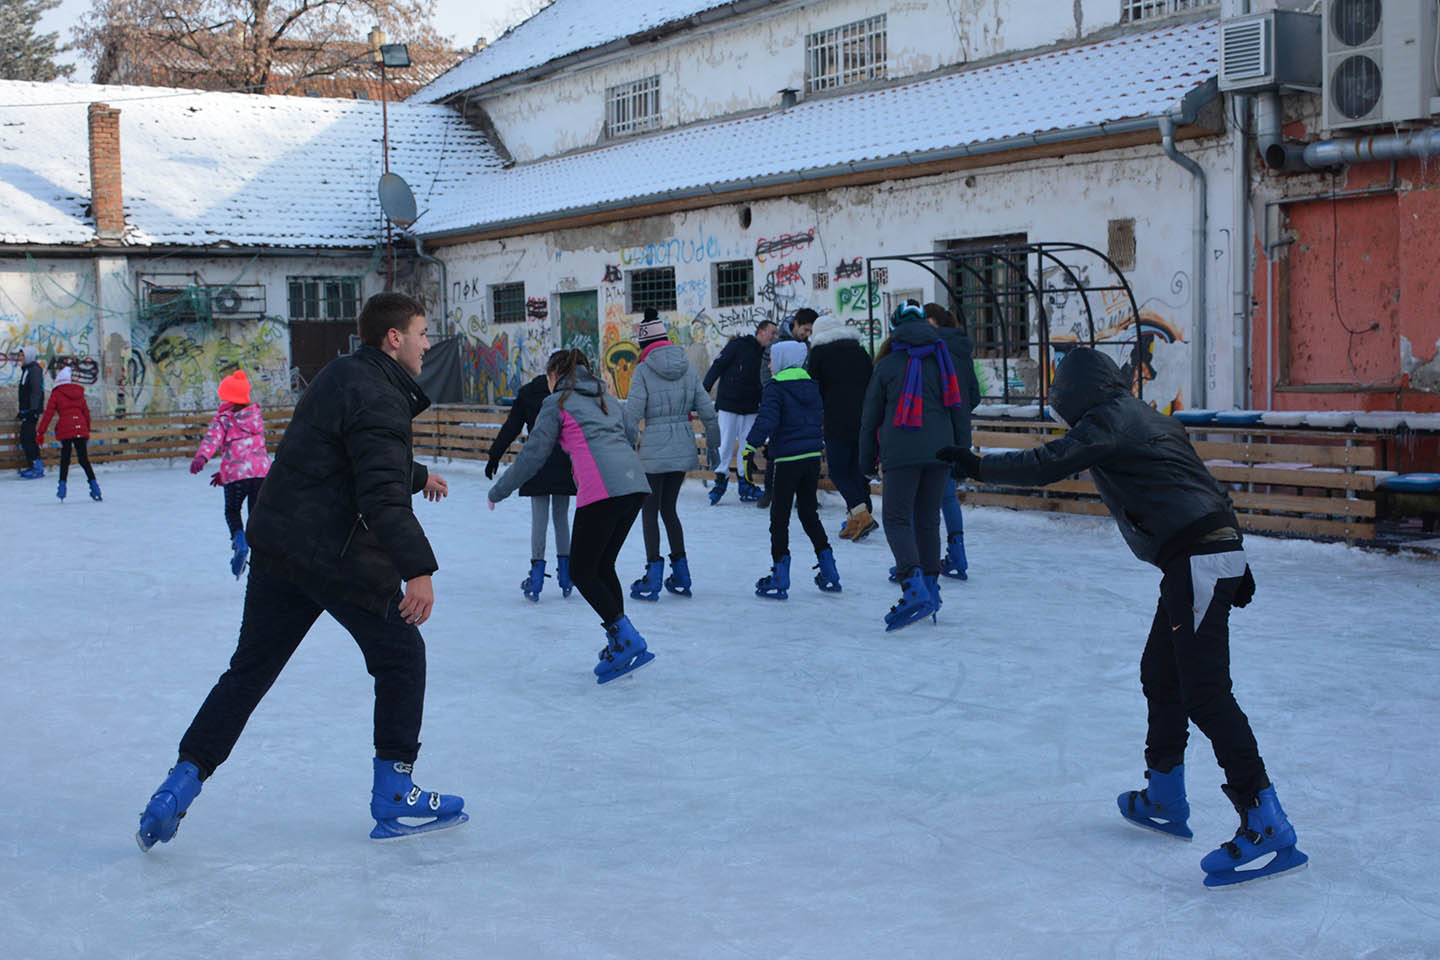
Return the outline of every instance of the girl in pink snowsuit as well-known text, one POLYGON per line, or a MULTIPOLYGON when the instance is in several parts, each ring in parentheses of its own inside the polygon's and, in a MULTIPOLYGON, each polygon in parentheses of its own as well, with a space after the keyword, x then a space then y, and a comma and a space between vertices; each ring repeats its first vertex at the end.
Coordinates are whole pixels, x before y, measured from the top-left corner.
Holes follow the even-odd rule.
POLYGON ((248 510, 253 510, 255 499, 271 462, 266 449, 264 425, 260 405, 251 402, 249 381, 243 371, 238 370, 221 381, 217 393, 222 402, 211 422, 190 466, 190 472, 196 475, 216 453, 223 455, 220 470, 212 477, 211 484, 224 487, 225 514, 232 545, 231 571, 238 579, 244 568, 248 550, 241 518, 241 503, 245 503, 248 510))

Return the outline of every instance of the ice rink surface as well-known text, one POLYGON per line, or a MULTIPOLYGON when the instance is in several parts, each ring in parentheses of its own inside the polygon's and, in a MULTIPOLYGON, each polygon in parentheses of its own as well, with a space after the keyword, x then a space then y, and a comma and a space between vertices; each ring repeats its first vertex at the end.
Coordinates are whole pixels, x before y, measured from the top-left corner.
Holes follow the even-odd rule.
MULTIPOLYGON (((20 958, 717 958, 1381 958, 1440 957, 1440 746, 1440 565, 1431 560, 1300 541, 1246 540, 1259 588, 1255 604, 1232 615, 1232 673, 1279 794, 1312 863, 1299 873, 1219 891, 1204 889, 1198 860, 1237 827, 1207 741, 1194 730, 1186 768, 1196 841, 1187 844, 1128 826, 1115 811, 1115 794, 1142 786, 1144 713, 1137 665, 1156 599, 1159 572, 1134 560, 1108 520, 967 509, 970 581, 945 584, 941 620, 885 635, 880 618, 895 598, 883 536, 834 546, 845 592, 824 596, 809 583, 809 544, 794 523, 795 584, 786 603, 754 598, 751 584, 768 571, 767 514, 730 496, 712 509, 694 481, 681 493, 695 596, 627 606, 658 658, 632 676, 598 687, 591 673, 602 630, 578 593, 563 600, 551 579, 534 605, 517 588, 528 567, 528 504, 516 497, 489 513, 478 465, 438 463, 452 496, 438 505, 415 501, 439 559, 436 614, 425 628, 430 676, 417 784, 465 796, 472 822, 457 830, 389 845, 369 841, 371 683, 355 644, 327 617, 310 634, 170 843, 142 855, 133 840, 139 812, 174 760, 175 744, 233 650, 244 587, 230 576, 221 494, 177 466, 99 467, 105 503, 91 503, 75 470, 67 503, 54 499, 55 480, 3 479, 5 640, 0 650, 0 719, 8 742, 6 824, 0 849, 0 925, 8 955, 20 958)), ((638 524, 622 556, 622 581, 641 576, 644 558, 638 524)), ((844 511, 832 493, 821 516, 834 532, 844 511)))

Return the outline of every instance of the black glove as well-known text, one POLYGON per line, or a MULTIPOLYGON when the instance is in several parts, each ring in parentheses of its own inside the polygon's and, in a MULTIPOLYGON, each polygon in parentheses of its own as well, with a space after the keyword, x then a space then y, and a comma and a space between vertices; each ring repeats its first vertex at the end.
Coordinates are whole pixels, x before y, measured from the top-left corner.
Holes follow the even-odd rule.
POLYGON ((1256 584, 1250 568, 1247 563, 1242 577, 1232 601, 1232 607, 1245 607, 1252 601, 1256 588, 1256 584))
POLYGON ((969 449, 956 446, 945 446, 936 452, 937 459, 952 464, 952 475, 957 479, 972 478, 979 479, 980 458, 969 449))
POLYGON ((484 472, 487 479, 493 479, 498 469, 499 462, 496 458, 488 460, 484 469, 484 472))

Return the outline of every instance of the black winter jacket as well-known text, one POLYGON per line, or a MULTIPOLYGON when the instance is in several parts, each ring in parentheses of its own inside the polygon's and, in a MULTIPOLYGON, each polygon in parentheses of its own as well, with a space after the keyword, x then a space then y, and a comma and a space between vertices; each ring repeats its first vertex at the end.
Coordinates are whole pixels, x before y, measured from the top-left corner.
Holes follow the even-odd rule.
MULTIPOLYGON (((962 395, 961 407, 944 407, 939 364, 934 357, 926 357, 921 361, 922 381, 922 426, 914 431, 893 425, 894 412, 901 396, 910 358, 904 351, 893 351, 878 359, 865 396, 859 439, 859 460, 862 471, 869 475, 875 474, 877 464, 887 469, 941 465, 935 454, 941 447, 951 445, 969 447, 971 438, 970 411, 965 405, 963 370, 957 369, 962 395)), ((897 327, 892 334, 891 340, 915 345, 941 341, 938 330, 922 320, 912 320, 897 327)))
POLYGON ((873 368, 872 360, 854 329, 847 329, 834 339, 820 340, 821 335, 817 333, 808 355, 807 367, 821 394, 824 406, 824 433, 827 446, 839 443, 853 450, 859 433, 864 399, 873 368))
MULTIPOLYGON (((488 460, 498 461, 518 436, 522 426, 528 431, 533 431, 536 419, 545 400, 550 394, 547 377, 543 374, 536 377, 517 391, 510 412, 490 448, 488 460)), ((529 497, 557 494, 575 496, 576 490, 570 456, 557 444, 537 473, 520 486, 518 494, 529 497)))
POLYGON ((405 580, 435 572, 437 563, 410 500, 428 481, 428 471, 412 457, 412 420, 430 404, 422 390, 394 359, 376 348, 362 346, 353 354, 327 364, 303 394, 280 444, 249 519, 247 534, 256 568, 318 589, 327 600, 354 603, 383 616, 405 580))
POLYGON ((759 407, 761 392, 761 366, 763 349, 753 333, 733 338, 728 342, 705 375, 702 385, 707 392, 719 381, 715 405, 720 411, 744 414, 755 414, 759 407))
POLYGON ((21 416, 33 419, 39 418, 45 407, 45 394, 43 370, 38 362, 33 361, 22 366, 18 387, 18 411, 21 416))
POLYGON ((1088 469, 1103 501, 1113 515, 1126 542, 1139 559, 1162 567, 1207 534, 1225 527, 1239 528, 1230 498, 1206 468, 1180 422, 1134 397, 1120 370, 1109 357, 1090 348, 1072 349, 1059 366, 1049 396, 1051 409, 1072 427, 1064 436, 1033 449, 983 457, 978 468, 980 481, 1042 486, 1088 469))

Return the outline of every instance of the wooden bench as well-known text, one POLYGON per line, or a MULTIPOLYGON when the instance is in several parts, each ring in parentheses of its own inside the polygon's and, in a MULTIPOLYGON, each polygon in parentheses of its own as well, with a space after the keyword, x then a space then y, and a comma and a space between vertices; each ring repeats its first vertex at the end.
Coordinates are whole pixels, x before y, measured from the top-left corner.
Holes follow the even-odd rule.
MULTIPOLYGON (((92 462, 99 463, 151 459, 192 459, 215 410, 125 414, 92 418, 87 453, 92 462)), ((19 446, 18 421, 12 421, 0 431, 0 469, 19 469, 25 465, 19 446)), ((273 450, 289 423, 293 408, 264 409, 267 445, 273 450)), ((59 465, 53 422, 47 428, 46 445, 41 454, 48 468, 59 465)))

